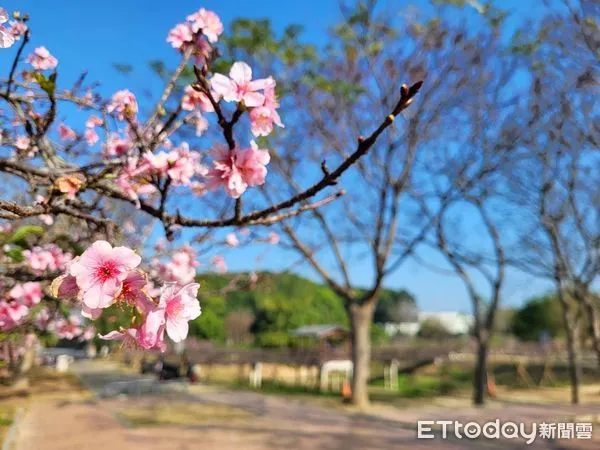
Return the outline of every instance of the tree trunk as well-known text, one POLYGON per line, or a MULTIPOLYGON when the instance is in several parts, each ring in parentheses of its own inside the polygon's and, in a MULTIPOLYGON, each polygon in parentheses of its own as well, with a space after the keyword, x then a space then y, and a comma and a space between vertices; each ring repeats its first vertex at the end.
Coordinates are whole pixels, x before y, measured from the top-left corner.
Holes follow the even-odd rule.
POLYGON ((569 306, 566 302, 563 297, 559 295, 561 299, 564 326, 566 335, 569 369, 569 374, 571 385, 571 404, 579 404, 579 389, 581 368, 579 362, 577 347, 576 327, 577 328, 576 318, 573 322, 569 316, 569 306))
POLYGON ((473 404, 480 406, 485 404, 487 393, 487 369, 488 347, 487 340, 480 339, 477 340, 477 347, 476 362, 474 370, 473 389, 473 404))
POLYGON ((597 357, 598 368, 600 369, 600 322, 598 316, 598 311, 591 298, 584 294, 584 302, 590 324, 590 332, 592 339, 593 346, 597 357))
POLYGON ((361 305, 355 304, 350 305, 351 332, 352 334, 352 356, 353 366, 352 389, 352 403, 360 408, 365 408, 369 406, 368 388, 369 372, 371 353, 370 328, 374 310, 374 302, 369 301, 361 305))

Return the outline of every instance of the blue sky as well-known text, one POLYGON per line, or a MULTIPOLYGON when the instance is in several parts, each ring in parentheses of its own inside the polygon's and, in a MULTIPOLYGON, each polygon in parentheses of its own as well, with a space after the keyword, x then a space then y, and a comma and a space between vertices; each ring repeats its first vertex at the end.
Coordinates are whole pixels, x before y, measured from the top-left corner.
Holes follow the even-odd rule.
MULTIPOLYGON (((253 1, 195 0, 164 1, 160 0, 105 0, 98 2, 74 0, 5 0, 0 4, 9 11, 18 10, 31 14, 32 46, 45 45, 59 60, 60 80, 66 85, 76 79, 83 69, 88 71, 89 80, 99 80, 102 85, 100 91, 107 94, 126 87, 136 92, 147 90, 155 91, 161 87, 156 77, 144 76, 144 70, 126 79, 112 68, 113 63, 126 63, 138 68, 144 68, 150 60, 164 60, 170 67, 177 62, 177 55, 165 41, 169 29, 202 6, 218 13, 226 24, 239 17, 270 18, 275 30, 280 30, 290 23, 299 23, 305 27, 305 39, 318 45, 324 41, 328 27, 340 20, 341 14, 337 0, 306 0, 302 1, 258 0, 253 1)), ((407 289, 415 294, 421 308, 428 311, 441 310, 453 310, 470 311, 470 304, 461 282, 454 277, 434 274, 411 261, 388 280, 387 286, 407 289)), ((513 272, 505 292, 507 305, 519 304, 527 297, 544 291, 549 287, 544 283, 535 281, 513 272)), ((512 11, 512 20, 516 23, 521 20, 537 17, 541 0, 522 1, 510 0, 497 0, 496 4, 512 11)), ((239 250, 228 259, 231 270, 246 270, 254 268, 254 258, 264 252, 265 248, 239 250)), ((287 262, 294 257, 271 247, 258 267, 275 270, 282 267, 282 260, 287 262)), ((392 8, 403 9, 412 3, 427 8, 426 1, 386 0, 392 8)), ((368 276, 363 267, 358 264, 351 268, 353 277, 360 282, 368 276)), ((10 61, 6 56, 12 53, 0 53, 0 68, 4 74, 10 61)), ((430 252, 425 255, 431 263, 437 263, 436 256, 430 252)))

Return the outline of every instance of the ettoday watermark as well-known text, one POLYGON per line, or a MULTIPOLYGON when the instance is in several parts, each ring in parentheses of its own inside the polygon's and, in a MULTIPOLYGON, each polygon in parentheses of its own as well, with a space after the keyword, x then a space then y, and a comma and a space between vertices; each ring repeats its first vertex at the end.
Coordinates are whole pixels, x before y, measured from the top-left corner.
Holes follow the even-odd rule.
POLYGON ((453 420, 421 420, 417 422, 417 439, 432 439, 437 438, 446 439, 452 435, 458 439, 515 439, 524 440, 526 444, 530 445, 537 439, 592 439, 593 425, 587 422, 563 422, 521 423, 508 421, 504 422, 498 419, 481 424, 474 421, 464 422, 453 420))

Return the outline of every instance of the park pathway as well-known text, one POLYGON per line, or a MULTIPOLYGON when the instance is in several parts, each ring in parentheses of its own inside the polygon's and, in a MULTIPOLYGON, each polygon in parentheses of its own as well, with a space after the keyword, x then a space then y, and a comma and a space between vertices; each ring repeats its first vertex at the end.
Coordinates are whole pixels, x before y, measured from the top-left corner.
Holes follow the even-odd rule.
MULTIPOLYGON (((55 401, 34 403, 25 414, 17 429, 16 450, 122 450, 150 450, 191 449, 220 450, 321 449, 326 450, 417 449, 519 449, 524 448, 577 450, 600 449, 600 439, 596 429, 594 441, 556 441, 538 440, 530 447, 522 441, 416 440, 416 422, 417 418, 485 421, 489 418, 504 420, 540 421, 596 412, 592 406, 575 409, 546 406, 542 407, 514 405, 488 410, 477 410, 466 408, 443 412, 427 408, 400 410, 386 410, 385 417, 352 413, 339 409, 322 407, 303 401, 252 392, 234 391, 194 385, 188 392, 147 396, 125 396, 74 401, 55 401), (242 420, 216 420, 192 426, 127 427, 117 419, 117 412, 124 407, 150 405, 183 400, 208 405, 226 405, 250 412, 250 417, 242 420)), ((101 393, 108 384, 117 381, 142 379, 134 374, 125 374, 103 363, 83 362, 76 364, 75 370, 87 387, 101 393)))

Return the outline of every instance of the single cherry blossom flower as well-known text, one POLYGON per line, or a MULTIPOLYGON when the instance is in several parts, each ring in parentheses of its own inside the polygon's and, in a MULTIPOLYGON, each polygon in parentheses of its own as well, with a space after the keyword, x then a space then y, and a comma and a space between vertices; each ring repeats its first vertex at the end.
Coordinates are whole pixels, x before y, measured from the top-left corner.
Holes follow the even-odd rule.
POLYGON ((35 49, 33 53, 28 56, 27 61, 37 70, 51 70, 56 68, 58 64, 58 60, 52 55, 50 53, 46 48, 42 46, 35 49))
POLYGON ((91 115, 88 119, 85 124, 86 128, 94 128, 94 127, 103 125, 104 122, 103 119, 95 115, 91 115))
POLYGON ((227 234, 226 238, 225 239, 226 244, 231 247, 236 247, 240 244, 239 240, 234 232, 227 234))
POLYGON ((30 146, 30 139, 26 136, 18 136, 14 143, 14 145, 17 149, 22 150, 27 150, 30 146))
POLYGON ((192 27, 188 24, 178 24, 172 29, 170 31, 167 38, 167 42, 171 44, 173 48, 180 49, 186 44, 193 41, 193 34, 192 27))
POLYGON ((268 151, 264 149, 259 149, 255 142, 251 141, 251 147, 243 150, 235 149, 230 151, 225 145, 218 145, 212 149, 212 154, 214 159, 213 166, 209 171, 207 175, 207 180, 209 188, 213 189, 222 185, 227 193, 233 198, 238 198, 245 192, 248 187, 260 185, 264 184, 267 173, 266 165, 270 162, 270 157, 268 151))
POLYGON ((125 118, 132 118, 138 113, 138 104, 135 95, 129 90, 125 89, 117 92, 113 95, 111 101, 107 107, 107 112, 112 113, 114 112, 119 120, 125 120, 125 118))
POLYGON ((77 137, 76 133, 69 127, 68 126, 64 124, 60 124, 58 128, 58 131, 60 139, 67 141, 71 141, 76 139, 77 137))
POLYGON ((62 193, 66 194, 69 199, 74 199, 81 188, 83 184, 83 180, 77 176, 72 175, 60 177, 56 180, 55 184, 58 190, 62 193))
POLYGON ((188 322, 200 316, 201 310, 197 295, 199 284, 195 283, 191 283, 182 287, 176 284, 169 284, 165 286, 160 297, 159 308, 163 308, 167 335, 175 342, 182 342, 187 336, 189 328, 188 322))
POLYGON ((269 234, 267 240, 269 244, 275 245, 279 244, 280 240, 280 236, 276 232, 272 232, 270 233, 269 234))
POLYGON ((225 259, 221 256, 219 255, 215 255, 211 260, 211 262, 217 271, 217 272, 222 273, 226 273, 228 269, 225 259))
POLYGON ((267 136, 272 132, 274 124, 282 128, 285 128, 277 111, 279 104, 276 98, 274 86, 274 81, 272 86, 265 88, 264 93, 265 101, 263 105, 252 109, 249 114, 251 123, 251 131, 256 136, 267 136))
POLYGON ((10 27, 8 31, 11 33, 15 40, 20 40, 26 33, 28 29, 28 27, 24 22, 18 21, 11 21, 10 23, 10 27))
POLYGON ((76 260, 70 265, 69 273, 76 278, 77 284, 83 292, 82 299, 84 304, 92 309, 109 307, 116 299, 122 288, 123 283, 129 272, 140 264, 141 258, 132 250, 126 247, 113 247, 106 241, 100 240, 95 242, 76 260))
POLYGON ((120 294, 118 298, 139 309, 144 314, 148 313, 154 306, 151 299, 145 290, 148 283, 146 275, 142 271, 136 270, 132 270, 127 276, 123 282, 123 285, 120 294))
POLYGON ((88 145, 92 146, 96 144, 99 140, 99 137, 96 131, 92 128, 88 128, 84 133, 84 137, 88 145))
POLYGON ((224 27, 218 15, 211 11, 201 8, 199 11, 187 17, 187 20, 191 22, 191 30, 195 33, 201 30, 202 34, 204 34, 211 43, 217 42, 219 34, 222 34, 224 27))
POLYGON ((265 99, 263 94, 256 92, 272 84, 272 79, 261 79, 252 81, 252 69, 244 62, 237 62, 232 65, 229 74, 229 78, 221 74, 215 74, 211 80, 211 88, 218 94, 222 96, 225 101, 232 102, 242 102, 248 107, 254 107, 263 106, 265 99))

